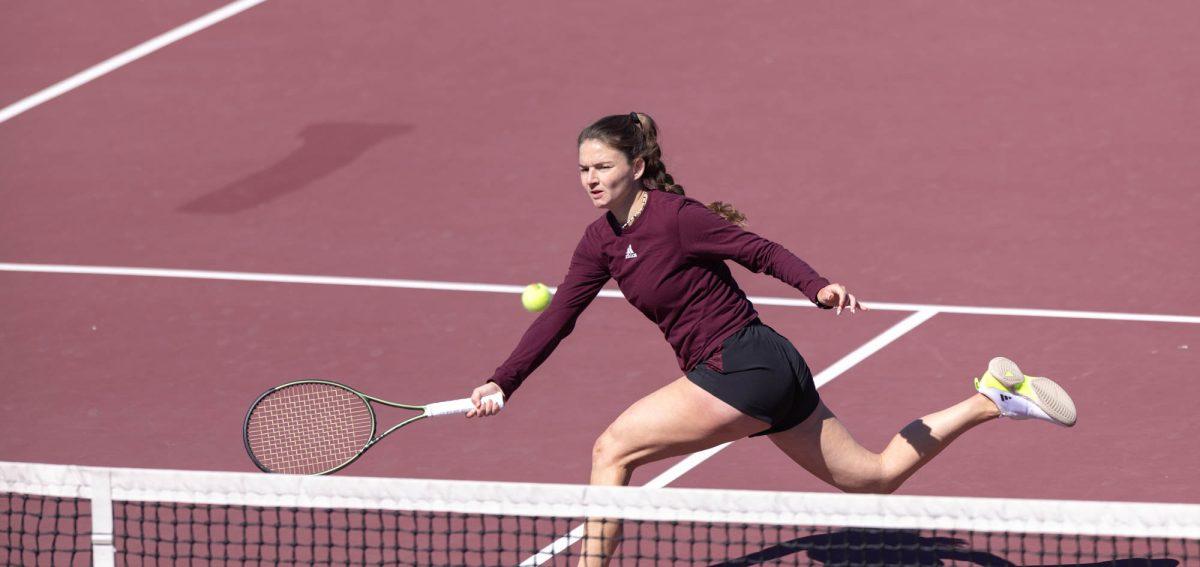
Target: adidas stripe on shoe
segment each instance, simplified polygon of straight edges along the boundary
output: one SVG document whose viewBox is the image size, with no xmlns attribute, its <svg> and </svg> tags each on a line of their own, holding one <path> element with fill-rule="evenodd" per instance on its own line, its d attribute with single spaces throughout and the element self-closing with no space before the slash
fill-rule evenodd
<svg viewBox="0 0 1200 567">
<path fill-rule="evenodd" d="M 1004 357 L 996 357 L 990 361 L 987 372 L 982 376 L 975 379 L 975 388 L 998 406 L 1002 416 L 1017 419 L 1039 419 L 1063 426 L 1070 427 L 1076 423 L 1077 413 L 1074 402 L 1062 387 L 1048 378 L 1025 376 L 1014 362 Z"/>
</svg>

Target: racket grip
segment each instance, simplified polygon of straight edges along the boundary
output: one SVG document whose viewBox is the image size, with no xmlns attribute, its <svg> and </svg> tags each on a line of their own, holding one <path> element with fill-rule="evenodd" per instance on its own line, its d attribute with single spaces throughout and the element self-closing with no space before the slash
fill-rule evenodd
<svg viewBox="0 0 1200 567">
<path fill-rule="evenodd" d="M 458 414 L 466 413 L 476 407 L 470 398 L 449 401 L 432 403 L 425 406 L 425 415 L 430 416 L 436 416 Z M 482 401 L 494 401 L 498 406 L 503 407 L 503 394 L 498 393 L 484 397 Z"/>
</svg>

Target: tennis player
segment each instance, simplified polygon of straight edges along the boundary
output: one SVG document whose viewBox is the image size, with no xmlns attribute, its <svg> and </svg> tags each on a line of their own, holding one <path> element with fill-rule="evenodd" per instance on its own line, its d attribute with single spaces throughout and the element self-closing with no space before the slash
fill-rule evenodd
<svg viewBox="0 0 1200 567">
<path fill-rule="evenodd" d="M 495 415 L 499 410 L 494 403 L 480 403 L 481 397 L 502 391 L 506 400 L 573 329 L 576 320 L 610 278 L 615 279 L 627 300 L 658 326 L 675 351 L 683 376 L 629 406 L 595 441 L 590 483 L 600 485 L 626 485 L 635 467 L 672 456 L 691 453 L 748 436 L 765 435 L 791 459 L 822 480 L 846 492 L 891 493 L 960 434 L 981 423 L 1001 416 L 1039 419 L 1070 427 L 1075 421 L 1075 406 L 1063 389 L 1049 379 L 1024 376 L 1016 364 L 1004 358 L 993 359 L 975 385 L 978 393 L 955 405 L 923 417 L 901 430 L 880 454 L 862 448 L 820 398 L 805 361 L 789 341 L 763 322 L 724 262 L 730 259 L 755 272 L 764 272 L 796 288 L 819 307 L 852 314 L 868 310 L 844 284 L 832 283 L 782 246 L 741 228 L 745 217 L 726 203 L 705 205 L 688 197 L 664 167 L 655 122 L 645 113 L 606 116 L 582 130 L 578 138 L 580 179 L 591 204 L 608 212 L 587 227 L 551 304 L 530 326 L 511 355 L 471 397 L 477 407 L 467 417 Z M 620 524 L 597 520 L 588 522 L 583 565 L 606 564 L 619 542 Z"/>
</svg>

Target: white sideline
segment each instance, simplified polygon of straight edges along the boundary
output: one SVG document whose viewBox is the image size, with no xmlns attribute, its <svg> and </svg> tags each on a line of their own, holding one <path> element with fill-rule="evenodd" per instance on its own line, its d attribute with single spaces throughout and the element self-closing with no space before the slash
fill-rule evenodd
<svg viewBox="0 0 1200 567">
<path fill-rule="evenodd" d="M 18 263 L 0 263 L 0 272 L 19 272 L 175 278 L 280 283 L 353 286 L 520 294 L 525 287 L 517 285 L 399 279 L 307 275 L 151 268 Z M 911 312 L 930 311 L 958 314 L 1082 319 L 1168 323 L 1200 324 L 1200 316 L 1015 308 L 1008 308 L 881 302 L 867 301 L 871 310 Z M 759 305 L 814 307 L 807 299 L 751 296 L 751 301 Z M 623 298 L 619 291 L 606 289 L 599 293 L 600 297 Z"/>
<path fill-rule="evenodd" d="M 0 124 L 22 113 L 160 49 L 168 45 L 213 25 L 266 1 L 267 0 L 239 0 L 140 44 L 10 105 L 0 109 Z"/>
<path fill-rule="evenodd" d="M 884 347 L 931 318 L 938 313 L 933 310 L 922 310 L 909 316 L 845 356 L 821 372 L 814 376 L 814 383 L 819 388 L 828 383 Z M 690 455 L 645 484 L 649 488 L 661 488 L 672 482 L 718 452 L 729 446 L 733 442 L 728 442 Z M 536 554 L 522 561 L 520 567 L 540 566 L 584 537 L 584 525 L 581 524 L 542 549 Z"/>
</svg>

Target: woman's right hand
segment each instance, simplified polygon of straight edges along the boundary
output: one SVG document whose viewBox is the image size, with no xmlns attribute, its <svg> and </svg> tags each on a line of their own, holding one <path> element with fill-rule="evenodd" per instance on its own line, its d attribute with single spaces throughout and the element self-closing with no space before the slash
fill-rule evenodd
<svg viewBox="0 0 1200 567">
<path fill-rule="evenodd" d="M 470 398 L 475 406 L 475 409 L 470 410 L 466 415 L 467 418 L 491 416 L 500 412 L 501 406 L 492 401 L 482 401 L 484 397 L 502 392 L 499 386 L 493 382 L 488 382 L 473 390 Z"/>
<path fill-rule="evenodd" d="M 819 291 L 817 295 L 818 301 L 823 305 L 830 308 L 835 308 L 838 316 L 844 308 L 849 308 L 851 313 L 856 313 L 859 308 L 865 311 L 869 310 L 866 306 L 859 303 L 856 297 L 848 291 L 843 284 L 833 283 L 826 286 Z"/>
</svg>

